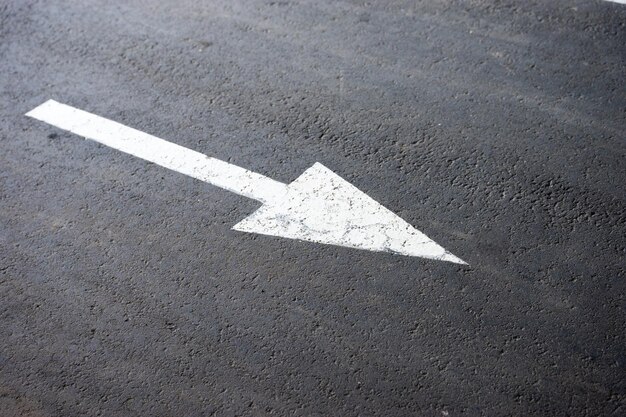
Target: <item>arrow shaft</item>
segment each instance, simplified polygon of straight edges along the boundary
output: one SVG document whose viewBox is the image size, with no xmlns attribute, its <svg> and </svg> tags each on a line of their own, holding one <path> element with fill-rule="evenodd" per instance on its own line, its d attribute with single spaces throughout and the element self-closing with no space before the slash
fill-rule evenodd
<svg viewBox="0 0 626 417">
<path fill-rule="evenodd" d="M 49 100 L 26 114 L 28 116 L 123 152 L 233 192 L 237 194 L 263 202 L 274 201 L 285 193 L 286 185 L 262 175 L 167 141 L 113 121 L 55 101 Z"/>
</svg>

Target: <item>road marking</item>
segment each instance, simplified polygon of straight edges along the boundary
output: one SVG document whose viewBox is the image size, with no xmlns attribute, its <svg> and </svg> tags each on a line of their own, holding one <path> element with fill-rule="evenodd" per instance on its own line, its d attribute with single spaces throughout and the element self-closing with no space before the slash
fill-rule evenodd
<svg viewBox="0 0 626 417">
<path fill-rule="evenodd" d="M 269 178 L 167 141 L 102 117 L 50 100 L 25 115 L 98 142 L 107 146 L 203 181 L 264 203 L 275 199 L 276 194 L 284 193 L 285 185 Z"/>
<path fill-rule="evenodd" d="M 251 171 L 189 149 L 96 115 L 50 100 L 25 114 L 28 116 L 153 163 L 261 202 L 262 206 L 248 217 L 235 225 L 233 230 L 375 251 L 380 251 L 465 264 L 461 259 L 453 255 L 396 215 L 321 164 L 316 163 L 293 182 L 287 185 Z"/>
<path fill-rule="evenodd" d="M 626 4 L 626 0 L 606 0 L 606 1 L 622 4 Z"/>
</svg>

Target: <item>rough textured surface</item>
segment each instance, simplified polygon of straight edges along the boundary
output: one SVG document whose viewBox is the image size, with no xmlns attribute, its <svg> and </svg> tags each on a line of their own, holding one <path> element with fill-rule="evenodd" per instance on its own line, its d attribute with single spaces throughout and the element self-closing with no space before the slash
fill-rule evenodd
<svg viewBox="0 0 626 417">
<path fill-rule="evenodd" d="M 589 0 L 527 1 L 324 1 L 3 0 L 0 4 L 0 404 L 1 416 L 329 416 L 620 416 L 626 411 L 625 257 L 626 253 L 625 6 Z M 471 267 L 239 233 L 229 227 L 256 210 L 260 204 L 48 127 L 22 115 L 51 97 L 289 184 L 317 160 L 468 262 Z"/>
</svg>

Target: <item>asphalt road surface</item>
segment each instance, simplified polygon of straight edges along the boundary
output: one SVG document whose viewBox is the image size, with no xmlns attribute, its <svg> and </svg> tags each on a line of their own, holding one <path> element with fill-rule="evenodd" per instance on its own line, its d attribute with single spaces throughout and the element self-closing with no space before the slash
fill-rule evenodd
<svg viewBox="0 0 626 417">
<path fill-rule="evenodd" d="M 351 1 L 309 0 L 195 1 L 1 0 L 0 9 L 0 416 L 626 416 L 626 5 L 590 0 Z M 470 265 L 245 233 L 231 228 L 261 206 L 257 202 L 98 144 L 24 115 L 51 98 L 288 184 L 318 161 L 420 230 Z"/>
</svg>

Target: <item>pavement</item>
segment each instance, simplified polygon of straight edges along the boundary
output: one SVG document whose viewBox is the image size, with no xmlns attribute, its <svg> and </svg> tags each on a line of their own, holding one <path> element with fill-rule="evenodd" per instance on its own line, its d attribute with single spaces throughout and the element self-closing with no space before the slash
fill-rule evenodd
<svg viewBox="0 0 626 417">
<path fill-rule="evenodd" d="M 626 416 L 626 5 L 598 0 L 334 1 L 3 0 L 0 9 L 0 416 Z M 133 157 L 24 115 L 50 98 L 74 106 L 289 185 L 317 161 L 411 224 L 469 265 L 241 232 L 231 228 L 259 208 L 261 203 Z"/>
</svg>

